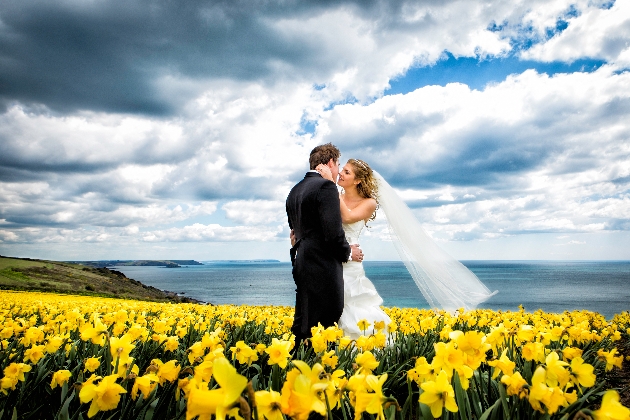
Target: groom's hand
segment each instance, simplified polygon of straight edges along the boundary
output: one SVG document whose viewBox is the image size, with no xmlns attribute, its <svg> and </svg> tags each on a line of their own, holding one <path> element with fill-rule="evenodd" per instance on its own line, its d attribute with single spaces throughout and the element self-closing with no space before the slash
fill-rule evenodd
<svg viewBox="0 0 630 420">
<path fill-rule="evenodd" d="M 293 228 L 290 232 L 290 238 L 292 248 L 294 245 L 295 247 L 296 239 Z"/>
<path fill-rule="evenodd" d="M 363 259 L 363 253 L 361 249 L 359 248 L 359 244 L 352 244 L 351 247 L 351 259 L 352 261 L 361 262 Z"/>
</svg>

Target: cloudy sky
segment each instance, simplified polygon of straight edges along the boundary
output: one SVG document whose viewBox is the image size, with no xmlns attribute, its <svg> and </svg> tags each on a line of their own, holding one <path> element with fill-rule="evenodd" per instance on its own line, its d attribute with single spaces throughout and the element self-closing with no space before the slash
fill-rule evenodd
<svg viewBox="0 0 630 420">
<path fill-rule="evenodd" d="M 0 255 L 66 260 L 91 259 L 188 258 L 201 260 L 268 258 L 288 261 L 288 229 L 284 207 L 285 196 L 307 169 L 308 152 L 317 144 L 332 142 L 342 150 L 342 160 L 352 157 L 365 159 L 395 187 L 436 241 L 458 259 L 630 259 L 630 2 L 586 0 L 425 1 L 387 0 L 361 1 L 262 1 L 23 0 L 0 5 Z M 366 260 L 396 260 L 381 214 L 365 235 Z"/>
</svg>

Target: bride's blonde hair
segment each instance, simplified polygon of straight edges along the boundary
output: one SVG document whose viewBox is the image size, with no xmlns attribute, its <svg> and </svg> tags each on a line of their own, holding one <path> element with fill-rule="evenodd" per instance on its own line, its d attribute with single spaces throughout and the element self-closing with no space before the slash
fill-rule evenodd
<svg viewBox="0 0 630 420">
<path fill-rule="evenodd" d="M 353 168 L 355 180 L 361 181 L 356 186 L 359 195 L 364 198 L 372 198 L 377 201 L 377 210 L 378 208 L 378 186 L 373 171 L 366 162 L 359 159 L 349 159 L 348 162 Z M 376 210 L 369 219 L 370 220 L 374 220 L 376 216 Z"/>
</svg>

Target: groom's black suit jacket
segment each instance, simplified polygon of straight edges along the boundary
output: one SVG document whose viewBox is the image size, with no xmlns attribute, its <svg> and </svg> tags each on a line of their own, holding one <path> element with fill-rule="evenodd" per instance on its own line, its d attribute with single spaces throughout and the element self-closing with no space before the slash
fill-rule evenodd
<svg viewBox="0 0 630 420">
<path fill-rule="evenodd" d="M 343 292 L 343 278 L 342 263 L 347 261 L 351 251 L 342 228 L 338 191 L 334 183 L 321 177 L 318 173 L 308 172 L 302 181 L 295 185 L 289 194 L 286 203 L 289 226 L 294 231 L 297 242 L 291 251 L 293 266 L 293 277 L 296 284 L 296 311 L 292 329 L 297 341 L 311 336 L 310 328 L 320 323 L 325 327 L 331 326 L 339 320 L 344 307 Z"/>
</svg>

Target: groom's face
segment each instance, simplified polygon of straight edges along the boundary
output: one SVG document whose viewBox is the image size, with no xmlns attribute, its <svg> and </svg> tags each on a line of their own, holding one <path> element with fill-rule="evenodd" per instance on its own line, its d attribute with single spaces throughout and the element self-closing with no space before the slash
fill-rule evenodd
<svg viewBox="0 0 630 420">
<path fill-rule="evenodd" d="M 333 178 L 336 183 L 339 174 L 340 168 L 340 164 L 339 160 L 335 161 L 331 159 L 328 164 L 329 167 Z"/>
</svg>

